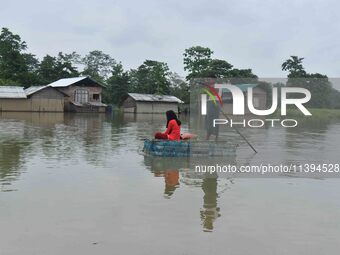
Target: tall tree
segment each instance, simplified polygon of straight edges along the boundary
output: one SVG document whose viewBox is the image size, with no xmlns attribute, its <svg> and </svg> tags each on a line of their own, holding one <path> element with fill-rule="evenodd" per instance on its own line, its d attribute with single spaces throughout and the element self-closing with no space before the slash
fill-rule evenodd
<svg viewBox="0 0 340 255">
<path fill-rule="evenodd" d="M 129 74 L 126 70 L 125 72 L 121 63 L 120 63 L 113 65 L 113 69 L 110 78 L 107 80 L 106 85 L 106 89 L 104 90 L 103 97 L 103 101 L 106 103 L 110 103 L 118 105 L 120 105 L 126 94 L 128 93 L 129 89 L 130 80 L 129 78 Z"/>
<path fill-rule="evenodd" d="M 304 68 L 303 63 L 304 58 L 300 58 L 297 56 L 292 56 L 288 59 L 282 64 L 282 71 L 289 71 L 288 77 L 287 86 L 300 87 L 308 89 L 311 93 L 311 99 L 306 106 L 319 108 L 332 107 L 332 102 L 331 95 L 333 88 L 326 75 L 321 74 L 317 73 L 307 73 Z"/>
<path fill-rule="evenodd" d="M 211 59 L 213 51 L 208 48 L 200 46 L 193 46 L 193 47 L 186 49 L 184 53 L 184 70 L 188 71 L 186 78 L 188 80 L 195 78 L 209 78 L 224 79 L 228 79 L 232 82 L 239 83 L 253 82 L 257 80 L 257 75 L 253 74 L 251 69 L 239 69 L 233 68 L 233 65 L 224 60 L 218 59 Z"/>
<path fill-rule="evenodd" d="M 139 66 L 137 70 L 129 72 L 132 76 L 132 87 L 133 91 L 141 93 L 156 94 L 167 94 L 170 92 L 169 69 L 167 64 L 162 62 L 151 60 L 145 60 L 143 64 Z"/>
<path fill-rule="evenodd" d="M 74 77 L 79 75 L 76 65 L 78 62 L 80 57 L 75 51 L 70 54 L 66 54 L 59 52 L 57 57 L 53 57 L 49 55 L 46 55 L 41 62 L 37 71 L 42 84 L 47 84 L 57 80 L 61 78 L 65 78 Z"/>
<path fill-rule="evenodd" d="M 305 77 L 307 73 L 306 72 L 304 68 L 302 63 L 304 58 L 300 58 L 297 56 L 292 56 L 284 62 L 281 67 L 283 71 L 287 71 L 289 72 L 288 77 L 291 78 L 297 77 L 298 78 Z"/>
<path fill-rule="evenodd" d="M 24 85 L 28 85 L 33 82 L 37 82 L 37 77 L 35 72 L 38 64 L 38 61 L 33 54 L 29 54 L 25 53 L 27 46 L 26 42 L 21 40 L 20 36 L 12 33 L 8 28 L 2 28 L 0 35 L 0 78 L 4 81 L 8 81 L 15 84 Z"/>
<path fill-rule="evenodd" d="M 184 55 L 183 53 L 184 59 L 184 71 L 188 71 L 188 75 L 186 77 L 187 81 L 193 78 L 201 78 L 203 74 L 207 72 L 208 70 L 208 66 L 211 61 L 211 57 L 213 53 L 214 52 L 210 49 L 206 47 L 198 46 L 195 46 L 185 49 Z"/>
<path fill-rule="evenodd" d="M 170 84 L 170 94 L 174 96 L 175 96 L 183 101 L 187 104 L 190 102 L 190 96 L 189 89 L 190 87 L 188 83 L 184 80 L 176 73 L 172 72 L 169 76 Z"/>
<path fill-rule="evenodd" d="M 206 70 L 202 71 L 202 77 L 215 78 L 226 78 L 230 76 L 230 72 L 232 69 L 233 65 L 224 60 L 216 59 L 212 59 L 208 64 L 206 68 Z"/>
<path fill-rule="evenodd" d="M 95 50 L 90 52 L 86 55 L 86 56 L 82 58 L 81 63 L 85 66 L 83 71 L 82 74 L 88 75 L 97 80 L 101 82 L 103 82 L 108 78 L 111 73 L 113 69 L 113 67 L 116 63 L 115 59 L 99 50 Z"/>
</svg>

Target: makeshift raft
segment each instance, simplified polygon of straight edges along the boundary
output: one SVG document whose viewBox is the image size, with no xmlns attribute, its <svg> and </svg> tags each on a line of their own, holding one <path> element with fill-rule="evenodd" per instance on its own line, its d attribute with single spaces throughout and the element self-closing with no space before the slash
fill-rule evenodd
<svg viewBox="0 0 340 255">
<path fill-rule="evenodd" d="M 232 144 L 228 142 L 220 141 L 209 141 L 183 140 L 179 141 L 159 140 L 153 140 L 146 139 L 144 142 L 144 146 L 143 151 L 148 155 L 163 157 L 191 157 L 214 156 L 235 156 L 236 152 L 237 144 Z"/>
</svg>

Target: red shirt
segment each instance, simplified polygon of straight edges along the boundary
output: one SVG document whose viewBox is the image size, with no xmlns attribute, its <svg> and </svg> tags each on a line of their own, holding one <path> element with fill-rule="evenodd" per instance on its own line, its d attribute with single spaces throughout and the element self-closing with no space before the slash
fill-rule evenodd
<svg viewBox="0 0 340 255">
<path fill-rule="evenodd" d="M 164 133 L 164 134 L 168 135 L 168 139 L 171 140 L 179 141 L 180 139 L 180 127 L 175 119 L 169 121 L 167 129 Z"/>
</svg>

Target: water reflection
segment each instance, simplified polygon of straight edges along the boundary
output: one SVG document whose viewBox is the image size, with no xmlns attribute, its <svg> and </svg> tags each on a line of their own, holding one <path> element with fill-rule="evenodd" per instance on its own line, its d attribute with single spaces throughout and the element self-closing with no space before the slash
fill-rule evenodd
<svg viewBox="0 0 340 255">
<path fill-rule="evenodd" d="M 20 174 L 23 170 L 23 166 L 25 162 L 23 156 L 29 149 L 29 142 L 21 142 L 17 140 L 13 139 L 1 139 L 0 146 L 0 183 L 1 187 L 0 191 L 13 191 L 9 187 L 12 182 L 17 179 Z"/>
<path fill-rule="evenodd" d="M 94 165 L 99 165 L 104 162 L 107 155 L 119 147 L 115 140 L 109 137 L 116 137 L 118 132 L 115 130 L 111 133 L 111 127 L 112 119 L 104 114 L 75 114 L 53 113 L 35 113 L 13 112 L 2 112 L 0 115 L 0 185 L 9 185 L 18 178 L 25 168 L 26 162 L 31 160 L 37 155 L 40 159 L 40 165 L 45 159 L 56 165 L 66 162 L 69 160 L 75 163 L 80 159 Z"/>
<path fill-rule="evenodd" d="M 151 137 L 154 132 L 165 128 L 165 116 L 153 114 L 124 114 L 116 112 L 111 116 L 100 114 L 0 113 L 0 191 L 9 191 L 16 190 L 17 186 L 12 184 L 25 172 L 34 172 L 36 168 L 40 168 L 41 174 L 45 174 L 45 169 L 49 167 L 64 168 L 71 166 L 74 173 L 68 172 L 67 176 L 77 184 L 77 178 L 83 174 L 83 168 L 94 169 L 92 178 L 96 180 L 97 176 L 106 171 L 108 181 L 117 178 L 117 174 L 125 174 L 124 178 L 135 179 L 136 169 L 143 170 L 138 172 L 150 179 L 150 172 L 161 182 L 162 188 L 157 191 L 162 201 L 168 204 L 176 202 L 182 190 L 191 189 L 200 196 L 199 204 L 195 205 L 195 217 L 202 226 L 202 230 L 210 232 L 214 230 L 216 224 L 228 215 L 222 211 L 226 207 L 226 203 L 221 199 L 221 190 L 225 189 L 230 183 L 228 178 L 234 178 L 229 176 L 199 174 L 194 171 L 194 165 L 221 164 L 252 164 L 266 162 L 283 162 L 292 160 L 325 159 L 338 160 L 338 154 L 337 147 L 340 142 L 340 127 L 338 123 L 324 120 L 302 121 L 298 128 L 294 129 L 273 128 L 253 129 L 242 129 L 243 132 L 260 152 L 254 156 L 242 141 L 236 157 L 219 159 L 215 158 L 196 158 L 192 159 L 182 158 L 171 159 L 146 156 L 139 153 L 138 149 L 143 143 L 142 139 Z M 220 137 L 229 140 L 241 140 L 233 130 L 229 129 L 224 133 L 220 131 Z M 188 121 L 181 115 L 184 133 L 188 128 Z M 101 192 L 98 182 L 93 181 L 94 191 Z M 119 187 L 131 188 L 123 183 L 116 185 L 118 192 Z M 137 199 L 148 199 L 141 196 Z M 136 180 L 141 183 L 143 178 Z"/>
<path fill-rule="evenodd" d="M 149 168 L 155 177 L 163 177 L 165 186 L 164 187 L 164 198 L 171 198 L 177 188 L 179 188 L 180 182 L 180 171 L 188 167 L 190 161 L 186 158 L 181 158 L 174 160 L 170 160 L 166 158 L 160 158 L 144 155 L 144 163 L 147 168 Z"/>
<path fill-rule="evenodd" d="M 203 200 L 203 207 L 200 211 L 201 220 L 202 220 L 203 229 L 205 232 L 209 232 L 213 231 L 214 227 L 214 222 L 217 218 L 221 216 L 220 212 L 220 208 L 218 206 L 218 197 L 217 188 L 218 186 L 217 177 L 214 177 L 210 176 L 208 177 L 203 179 L 202 185 L 202 189 L 204 193 Z"/>
<path fill-rule="evenodd" d="M 203 191 L 203 205 L 199 210 L 203 231 L 210 232 L 214 230 L 214 221 L 221 216 L 218 204 L 219 193 L 218 192 L 218 174 L 200 174 L 193 171 L 195 164 L 202 164 L 203 162 L 207 163 L 207 160 L 198 159 L 194 160 L 186 158 L 165 158 L 148 156 L 144 156 L 144 162 L 147 168 L 152 172 L 155 177 L 163 177 L 165 182 L 164 195 L 165 198 L 171 198 L 176 189 L 180 187 L 180 183 L 184 185 L 192 186 Z M 230 163 L 234 163 L 235 158 L 224 159 L 224 164 Z M 226 185 L 224 185 L 222 192 L 226 189 Z M 228 184 L 231 184 L 230 180 L 228 180 Z M 218 162 L 222 165 L 221 161 Z"/>
</svg>

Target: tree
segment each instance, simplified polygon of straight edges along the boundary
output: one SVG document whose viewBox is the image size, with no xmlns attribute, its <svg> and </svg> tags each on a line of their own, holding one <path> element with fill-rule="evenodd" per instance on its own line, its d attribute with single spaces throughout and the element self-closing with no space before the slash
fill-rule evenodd
<svg viewBox="0 0 340 255">
<path fill-rule="evenodd" d="M 132 87 L 134 92 L 152 94 L 169 94 L 170 90 L 169 71 L 168 65 L 162 62 L 151 60 L 145 60 L 143 64 L 136 70 L 131 71 L 130 73 L 132 77 L 131 81 L 133 82 Z"/>
<path fill-rule="evenodd" d="M 253 83 L 257 83 L 258 79 L 258 77 L 254 74 L 252 73 L 252 69 L 239 69 L 235 68 L 229 71 L 229 77 L 227 77 L 231 83 L 236 84 Z"/>
<path fill-rule="evenodd" d="M 39 78 L 42 84 L 48 84 L 61 78 L 67 78 L 74 77 L 80 75 L 75 65 L 79 60 L 79 56 L 75 51 L 70 54 L 66 54 L 59 52 L 57 57 L 53 57 L 49 55 L 46 55 L 41 62 L 37 71 L 39 76 Z"/>
<path fill-rule="evenodd" d="M 212 50 L 206 47 L 198 46 L 195 46 L 185 49 L 184 55 L 183 53 L 184 59 L 184 71 L 188 71 L 188 75 L 186 77 L 187 81 L 193 78 L 201 78 L 203 74 L 208 72 L 208 66 L 211 61 L 211 56 L 214 52 Z"/>
<path fill-rule="evenodd" d="M 333 88 L 332 89 L 330 95 L 330 102 L 331 108 L 333 108 L 340 109 L 340 92 L 337 90 Z"/>
<path fill-rule="evenodd" d="M 14 86 L 20 86 L 20 84 L 14 81 L 6 79 L 1 79 L 0 77 L 0 86 L 9 86 L 7 85 Z"/>
<path fill-rule="evenodd" d="M 230 76 L 230 72 L 233 66 L 231 64 L 224 60 L 216 59 L 212 59 L 208 64 L 206 68 L 206 70 L 202 71 L 201 75 L 202 77 L 211 78 L 226 78 Z"/>
<path fill-rule="evenodd" d="M 112 103 L 118 105 L 120 105 L 125 97 L 129 90 L 129 85 L 130 83 L 129 78 L 129 74 L 126 70 L 125 72 L 121 63 L 120 63 L 113 65 L 113 69 L 110 77 L 107 81 L 107 86 L 103 94 L 103 101 L 106 103 Z"/>
<path fill-rule="evenodd" d="M 26 42 L 21 40 L 20 36 L 12 33 L 8 28 L 2 28 L 0 35 L 0 79 L 13 82 L 13 83 L 26 86 L 31 84 L 37 82 L 37 77 L 35 72 L 39 62 L 33 54 L 29 54 L 25 53 L 27 47 Z"/>
<path fill-rule="evenodd" d="M 44 56 L 41 62 L 38 70 L 38 74 L 42 83 L 44 84 L 48 84 L 56 80 L 60 77 L 59 68 L 56 58 L 49 55 L 45 55 L 47 56 Z"/>
<path fill-rule="evenodd" d="M 331 95 L 333 88 L 326 75 L 321 74 L 317 73 L 307 73 L 304 68 L 303 63 L 304 58 L 300 58 L 297 56 L 291 56 L 291 58 L 286 60 L 282 65 L 282 71 L 289 71 L 288 77 L 287 86 L 307 88 L 311 93 L 311 99 L 306 106 L 319 108 L 332 107 L 332 102 Z"/>
<path fill-rule="evenodd" d="M 288 76 L 289 78 L 298 77 L 298 78 L 305 77 L 307 73 L 306 72 L 304 69 L 302 62 L 304 58 L 300 58 L 297 56 L 291 56 L 289 60 L 288 58 L 281 66 L 283 71 L 287 71 L 289 72 Z"/>
<path fill-rule="evenodd" d="M 177 97 L 177 98 L 181 99 L 184 103 L 188 104 L 190 101 L 190 96 L 189 89 L 190 87 L 188 83 L 184 80 L 176 73 L 170 73 L 169 77 L 170 83 L 170 94 Z"/>
<path fill-rule="evenodd" d="M 81 63 L 85 65 L 84 70 L 82 74 L 91 76 L 93 78 L 100 82 L 104 82 L 108 78 L 111 73 L 113 69 L 113 66 L 117 64 L 116 63 L 115 59 L 99 50 L 96 50 L 89 52 L 86 56 L 82 58 Z"/>
<path fill-rule="evenodd" d="M 257 81 L 257 75 L 253 74 L 251 69 L 239 69 L 233 68 L 233 65 L 224 60 L 218 59 L 211 59 L 213 51 L 207 48 L 200 46 L 195 46 L 185 50 L 184 55 L 184 70 L 188 70 L 188 74 L 186 77 L 187 81 L 193 78 L 204 78 L 223 79 L 227 79 L 235 83 L 249 83 Z"/>
</svg>

